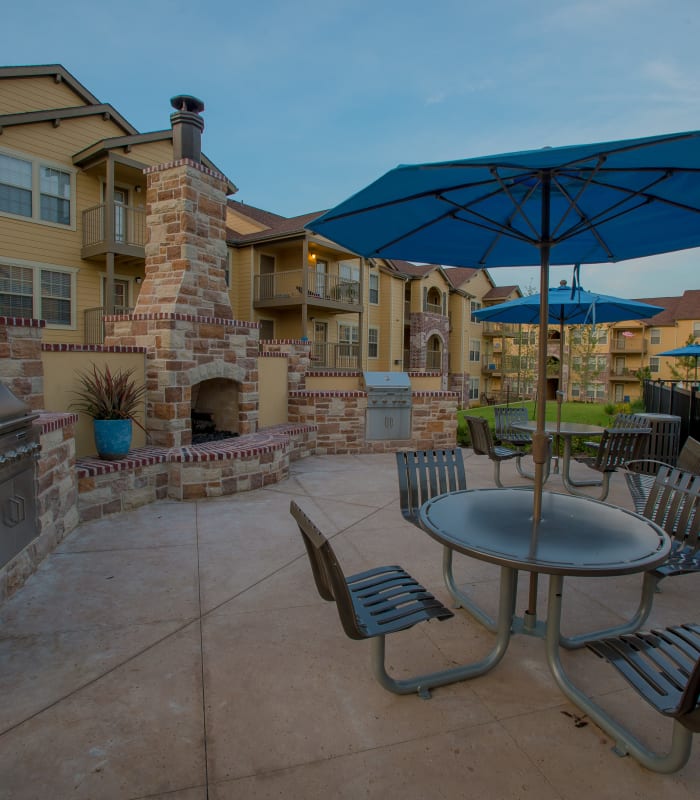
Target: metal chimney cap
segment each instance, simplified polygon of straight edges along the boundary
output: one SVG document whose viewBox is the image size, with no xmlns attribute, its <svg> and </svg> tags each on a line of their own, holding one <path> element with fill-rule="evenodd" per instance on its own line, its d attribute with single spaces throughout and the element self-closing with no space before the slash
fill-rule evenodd
<svg viewBox="0 0 700 800">
<path fill-rule="evenodd" d="M 178 111 L 183 111 L 192 112 L 198 114 L 204 110 L 205 106 L 203 101 L 191 95 L 177 95 L 170 99 L 171 106 Z"/>
</svg>

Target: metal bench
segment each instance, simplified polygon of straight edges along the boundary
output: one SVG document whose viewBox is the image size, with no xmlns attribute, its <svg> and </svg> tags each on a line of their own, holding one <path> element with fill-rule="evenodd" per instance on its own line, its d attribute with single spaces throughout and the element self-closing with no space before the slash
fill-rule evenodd
<svg viewBox="0 0 700 800">
<path fill-rule="evenodd" d="M 656 476 L 644 509 L 644 516 L 664 529 L 672 541 L 671 552 L 665 561 L 644 575 L 640 602 L 634 615 L 625 623 L 591 633 L 570 637 L 560 637 L 562 646 L 572 649 L 604 636 L 632 633 L 640 628 L 649 616 L 659 584 L 664 578 L 700 572 L 700 476 L 664 465 Z"/>
<path fill-rule="evenodd" d="M 691 750 L 693 733 L 700 732 L 700 626 L 695 623 L 593 641 L 587 644 L 588 648 L 611 664 L 646 702 L 658 712 L 674 720 L 673 738 L 669 752 L 660 755 L 646 748 L 620 726 L 616 726 L 621 735 L 616 741 L 616 749 L 620 755 L 630 754 L 651 770 L 666 773 L 676 771 L 687 763 Z"/>
<path fill-rule="evenodd" d="M 464 418 L 468 426 L 471 440 L 471 444 L 475 454 L 480 455 L 487 455 L 494 465 L 494 481 L 499 488 L 504 488 L 500 478 L 500 467 L 502 462 L 514 459 L 518 473 L 523 477 L 531 480 L 532 476 L 523 470 L 521 460 L 525 453 L 521 450 L 511 448 L 495 444 L 487 420 L 483 418 L 464 415 Z M 547 459 L 545 478 L 549 476 L 549 470 L 550 458 Z"/>
<path fill-rule="evenodd" d="M 628 462 L 625 466 L 625 478 L 635 509 L 639 513 L 643 513 L 646 503 L 657 473 L 663 467 L 669 468 L 675 466 L 655 459 L 644 458 Z M 675 464 L 680 470 L 698 475 L 700 471 L 700 442 L 689 436 L 679 454 Z"/>
<path fill-rule="evenodd" d="M 416 693 L 425 698 L 430 697 L 430 689 L 470 677 L 474 674 L 474 666 L 460 667 L 405 679 L 396 679 L 387 674 L 385 659 L 385 637 L 390 634 L 411 628 L 421 622 L 436 619 L 441 621 L 453 617 L 453 613 L 398 565 L 379 567 L 346 577 L 327 538 L 295 502 L 291 500 L 290 511 L 297 523 L 305 545 L 317 590 L 324 600 L 335 602 L 343 629 L 348 637 L 355 640 L 372 639 L 372 669 L 375 677 L 384 688 L 398 694 Z"/>
<path fill-rule="evenodd" d="M 532 438 L 530 434 L 514 430 L 512 426 L 516 423 L 528 420 L 528 412 L 526 407 L 501 407 L 497 406 L 494 408 L 495 438 L 496 440 L 517 446 L 526 446 L 532 444 Z"/>
<path fill-rule="evenodd" d="M 575 459 L 601 474 L 601 480 L 592 485 L 600 486 L 600 494 L 596 499 L 603 501 L 607 498 L 609 492 L 611 475 L 618 469 L 624 467 L 627 462 L 637 460 L 651 432 L 651 428 L 608 428 L 604 431 L 599 446 L 595 455 L 588 457 L 579 457 Z M 570 483 L 566 488 L 572 494 L 582 496 L 589 496 Z"/>
<path fill-rule="evenodd" d="M 396 455 L 401 510 L 403 517 L 419 527 L 418 512 L 422 504 L 435 496 L 460 489 L 467 489 L 467 484 L 462 453 L 460 449 L 440 450 L 398 451 Z"/>
</svg>

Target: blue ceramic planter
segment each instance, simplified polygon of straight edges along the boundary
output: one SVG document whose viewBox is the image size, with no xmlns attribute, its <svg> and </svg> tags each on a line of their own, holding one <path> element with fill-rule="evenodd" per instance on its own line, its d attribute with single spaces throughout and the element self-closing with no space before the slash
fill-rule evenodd
<svg viewBox="0 0 700 800">
<path fill-rule="evenodd" d="M 94 420 L 94 438 L 99 457 L 106 460 L 115 460 L 125 457 L 130 449 L 132 437 L 132 422 L 129 418 L 121 420 Z"/>
</svg>

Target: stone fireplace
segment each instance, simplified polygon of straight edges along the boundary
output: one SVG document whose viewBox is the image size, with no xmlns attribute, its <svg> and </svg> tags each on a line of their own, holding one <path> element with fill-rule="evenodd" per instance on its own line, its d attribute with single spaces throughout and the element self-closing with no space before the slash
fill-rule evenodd
<svg viewBox="0 0 700 800">
<path fill-rule="evenodd" d="M 145 276 L 133 314 L 106 318 L 106 343 L 145 347 L 147 352 L 146 380 L 147 390 L 146 426 L 151 444 L 169 448 L 192 444 L 192 411 L 211 413 L 218 428 L 241 434 L 255 433 L 258 419 L 258 382 L 257 365 L 259 338 L 258 323 L 234 321 L 225 278 L 227 255 L 225 232 L 227 178 L 200 163 L 203 102 L 188 96 L 177 96 L 170 101 L 177 112 L 171 115 L 175 161 L 146 169 L 147 186 L 147 232 Z"/>
</svg>

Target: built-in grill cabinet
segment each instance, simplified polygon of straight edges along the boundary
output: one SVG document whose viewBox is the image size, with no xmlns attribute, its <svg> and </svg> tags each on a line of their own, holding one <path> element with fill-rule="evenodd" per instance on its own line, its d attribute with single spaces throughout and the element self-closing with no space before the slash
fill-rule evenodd
<svg viewBox="0 0 700 800">
<path fill-rule="evenodd" d="M 363 383 L 367 396 L 366 429 L 366 440 L 397 439 L 411 439 L 411 418 L 412 398 L 410 381 L 407 372 L 363 372 Z"/>
<path fill-rule="evenodd" d="M 39 414 L 34 413 L 4 385 L 0 383 L 0 567 L 9 561 L 38 535 L 36 503 L 36 462 L 40 448 L 37 429 L 32 424 Z"/>
</svg>

